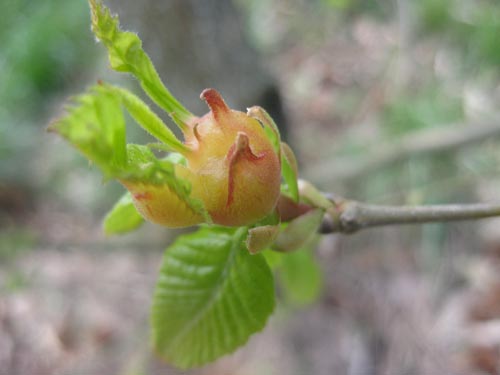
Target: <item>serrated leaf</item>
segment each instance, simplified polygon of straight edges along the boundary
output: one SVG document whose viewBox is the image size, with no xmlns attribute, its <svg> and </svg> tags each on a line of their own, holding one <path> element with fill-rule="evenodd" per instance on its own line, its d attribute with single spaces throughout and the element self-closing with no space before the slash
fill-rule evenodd
<svg viewBox="0 0 500 375">
<path fill-rule="evenodd" d="M 180 237 L 165 252 L 153 300 L 151 319 L 152 323 L 152 340 L 155 351 L 165 359 L 180 368 L 190 368 L 208 363 L 244 344 L 252 334 L 261 330 L 274 307 L 274 293 L 273 278 L 268 266 L 261 254 L 251 255 L 245 249 L 244 240 L 246 233 L 246 228 L 235 229 L 218 227 L 208 227 L 191 234 Z"/>
<path fill-rule="evenodd" d="M 97 165 L 104 173 L 107 178 L 145 178 L 149 180 L 158 179 L 161 174 L 161 163 L 147 147 L 131 144 L 126 144 L 125 124 L 121 107 L 121 97 L 104 85 L 97 85 L 89 89 L 87 93 L 76 97 L 66 111 L 66 115 L 55 121 L 49 126 L 49 130 L 56 131 L 82 152 L 89 160 Z M 172 175 L 173 167 L 165 166 L 165 175 Z"/>
<path fill-rule="evenodd" d="M 279 266 L 278 275 L 279 280 L 282 287 L 285 300 L 294 305 L 300 306 L 314 302 L 318 297 L 321 291 L 323 276 L 320 268 L 316 260 L 313 256 L 311 249 L 304 248 L 293 252 L 282 255 L 281 262 Z"/>
<path fill-rule="evenodd" d="M 108 85 L 96 85 L 85 94 L 77 97 L 74 104 L 68 110 L 66 115 L 52 124 L 49 129 L 58 132 L 101 169 L 107 179 L 114 178 L 124 182 L 140 183 L 147 185 L 165 186 L 185 207 L 196 214 L 203 216 L 206 222 L 210 223 L 211 219 L 201 200 L 190 197 L 191 187 L 190 183 L 175 174 L 175 164 L 168 160 L 159 160 L 147 146 L 132 144 L 126 144 L 125 125 L 121 107 L 123 97 Z"/>
<path fill-rule="evenodd" d="M 299 198 L 297 177 L 298 179 L 298 171 L 297 162 L 294 154 L 290 147 L 285 143 L 281 141 L 281 153 L 282 173 L 283 177 L 288 189 L 288 193 L 290 194 L 292 199 L 297 202 Z"/>
<path fill-rule="evenodd" d="M 73 99 L 73 103 L 66 108 L 66 115 L 52 123 L 49 127 L 49 131 L 56 131 L 76 147 L 91 161 L 98 165 L 106 177 L 110 177 L 126 168 L 127 160 L 125 126 L 119 98 L 97 85 L 84 94 Z"/>
<path fill-rule="evenodd" d="M 116 70 L 122 72 L 128 72 L 134 75 L 139 81 L 144 90 L 155 102 L 158 105 L 170 114 L 172 118 L 181 129 L 185 128 L 185 124 L 195 117 L 179 102 L 175 98 L 163 84 L 150 59 L 142 48 L 142 43 L 138 36 L 131 32 L 125 32 L 120 29 L 118 17 L 110 13 L 109 9 L 104 6 L 100 0 L 89 0 L 92 18 L 92 29 L 95 35 L 106 47 L 108 51 L 111 67 Z"/>
<path fill-rule="evenodd" d="M 104 231 L 107 235 L 127 233 L 136 229 L 145 221 L 137 211 L 132 200 L 131 194 L 127 192 L 120 199 L 106 216 L 103 223 Z"/>
</svg>

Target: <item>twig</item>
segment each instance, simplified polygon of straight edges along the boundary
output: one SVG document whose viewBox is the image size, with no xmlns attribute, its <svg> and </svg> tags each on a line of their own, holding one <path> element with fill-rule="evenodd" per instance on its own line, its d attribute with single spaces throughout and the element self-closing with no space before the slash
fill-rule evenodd
<svg viewBox="0 0 500 375">
<path fill-rule="evenodd" d="M 492 138 L 500 136 L 500 120 L 487 123 L 464 125 L 452 125 L 424 131 L 417 134 L 412 134 L 398 141 L 397 144 L 379 145 L 372 151 L 368 151 L 363 159 L 355 161 L 351 158 L 346 158 L 334 160 L 329 160 L 315 167 L 311 167 L 307 175 L 308 179 L 324 184 L 334 181 L 346 182 L 363 177 L 372 172 L 406 159 L 418 156 L 428 156 L 438 153 L 451 152 L 466 146 Z"/>
<path fill-rule="evenodd" d="M 337 201 L 334 206 L 327 211 L 329 213 L 323 222 L 320 232 L 324 234 L 329 233 L 352 233 L 364 228 L 380 226 L 424 223 L 458 221 L 463 220 L 474 220 L 491 217 L 500 216 L 500 204 L 465 204 L 443 205 L 413 206 L 388 206 L 367 204 L 354 201 Z"/>
</svg>

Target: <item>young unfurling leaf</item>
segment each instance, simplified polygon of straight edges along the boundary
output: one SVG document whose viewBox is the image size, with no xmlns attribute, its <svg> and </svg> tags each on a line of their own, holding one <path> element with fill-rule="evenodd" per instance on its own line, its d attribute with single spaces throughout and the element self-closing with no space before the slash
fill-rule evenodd
<svg viewBox="0 0 500 375">
<path fill-rule="evenodd" d="M 126 107 L 130 104 L 123 101 L 134 101 L 136 115 L 148 118 L 149 114 L 146 105 L 134 96 L 123 97 L 121 90 L 109 85 L 100 84 L 93 87 L 87 93 L 76 98 L 76 104 L 69 107 L 67 115 L 52 124 L 49 129 L 59 133 L 83 153 L 103 171 L 107 179 L 114 178 L 121 182 L 131 193 L 135 205 L 142 216 L 154 222 L 173 227 L 192 225 L 211 220 L 201 201 L 191 195 L 191 182 L 181 176 L 185 171 L 185 167 L 180 164 L 175 164 L 167 160 L 160 160 L 145 146 L 125 143 L 125 126 L 122 110 L 122 105 Z M 180 151 L 184 151 L 183 145 L 172 134 L 165 132 L 162 138 L 170 137 L 170 144 Z M 144 127 L 152 127 L 151 122 Z"/>
<path fill-rule="evenodd" d="M 185 141 L 181 142 L 141 100 L 126 90 L 102 83 L 80 98 L 85 99 L 52 127 L 71 142 L 102 169 L 108 178 L 116 178 L 131 192 L 133 201 L 139 213 L 147 220 L 169 227 L 184 227 L 206 222 L 229 226 L 251 225 L 274 212 L 280 192 L 281 167 L 279 137 L 276 126 L 268 118 L 265 127 L 254 118 L 244 113 L 230 109 L 216 90 L 205 89 L 201 96 L 211 110 L 203 116 L 197 118 L 181 105 L 164 86 L 136 34 L 120 30 L 117 16 L 112 15 L 98 0 L 90 0 L 92 15 L 92 28 L 97 37 L 108 49 L 111 66 L 117 70 L 131 73 L 137 78 L 148 95 L 161 106 L 182 129 Z M 140 148 L 125 148 L 125 131 L 121 107 L 126 109 L 141 126 L 161 142 L 153 147 L 182 154 L 187 163 L 179 164 L 158 160 L 151 151 L 145 160 L 137 160 L 131 152 Z M 111 138 L 100 130 L 113 131 Z M 78 133 L 81 129 L 85 132 L 85 140 Z"/>
<path fill-rule="evenodd" d="M 111 14 L 108 8 L 104 7 L 100 0 L 89 0 L 92 18 L 92 30 L 97 38 L 105 45 L 108 51 L 110 63 L 112 68 L 118 71 L 131 73 L 138 79 L 145 92 L 162 108 L 170 114 L 175 113 L 176 122 L 182 129 L 185 122 L 189 122 L 194 116 L 180 103 L 175 99 L 168 89 L 164 86 L 149 57 L 142 48 L 142 43 L 138 36 L 131 32 L 122 31 L 119 26 L 119 22 L 118 17 Z"/>
<path fill-rule="evenodd" d="M 137 229 L 144 221 L 143 217 L 138 213 L 133 203 L 130 193 L 126 192 L 106 216 L 103 223 L 104 231 L 107 235 L 116 234 L 123 234 Z"/>
</svg>

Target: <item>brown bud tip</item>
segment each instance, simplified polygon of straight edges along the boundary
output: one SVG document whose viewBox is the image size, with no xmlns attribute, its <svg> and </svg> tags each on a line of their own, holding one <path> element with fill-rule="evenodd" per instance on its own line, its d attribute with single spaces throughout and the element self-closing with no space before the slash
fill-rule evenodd
<svg viewBox="0 0 500 375">
<path fill-rule="evenodd" d="M 201 99 L 205 101 L 211 110 L 216 120 L 220 120 L 223 115 L 230 112 L 230 109 L 227 105 L 219 93 L 214 89 L 209 88 L 204 90 L 203 91 L 200 96 Z"/>
</svg>

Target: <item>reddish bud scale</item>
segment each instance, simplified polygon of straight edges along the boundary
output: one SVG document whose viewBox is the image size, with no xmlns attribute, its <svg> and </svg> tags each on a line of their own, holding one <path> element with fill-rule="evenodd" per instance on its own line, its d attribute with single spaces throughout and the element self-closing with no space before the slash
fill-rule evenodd
<svg viewBox="0 0 500 375">
<path fill-rule="evenodd" d="M 190 151 L 185 154 L 188 163 L 187 168 L 179 165 L 175 168 L 178 176 L 189 181 L 192 186 L 191 197 L 202 201 L 214 223 L 227 226 L 240 226 L 252 224 L 271 213 L 275 208 L 280 192 L 281 170 L 280 159 L 258 121 L 242 112 L 231 110 L 215 89 L 206 89 L 200 96 L 206 101 L 211 111 L 202 117 L 196 119 L 184 130 L 185 142 Z M 161 191 L 157 188 L 138 186 L 129 183 L 125 186 L 133 193 L 134 201 L 140 213 L 148 220 L 171 227 L 189 226 L 203 221 L 200 215 L 195 215 L 167 191 Z M 151 199 L 140 199 L 138 194 L 150 193 Z"/>
</svg>

